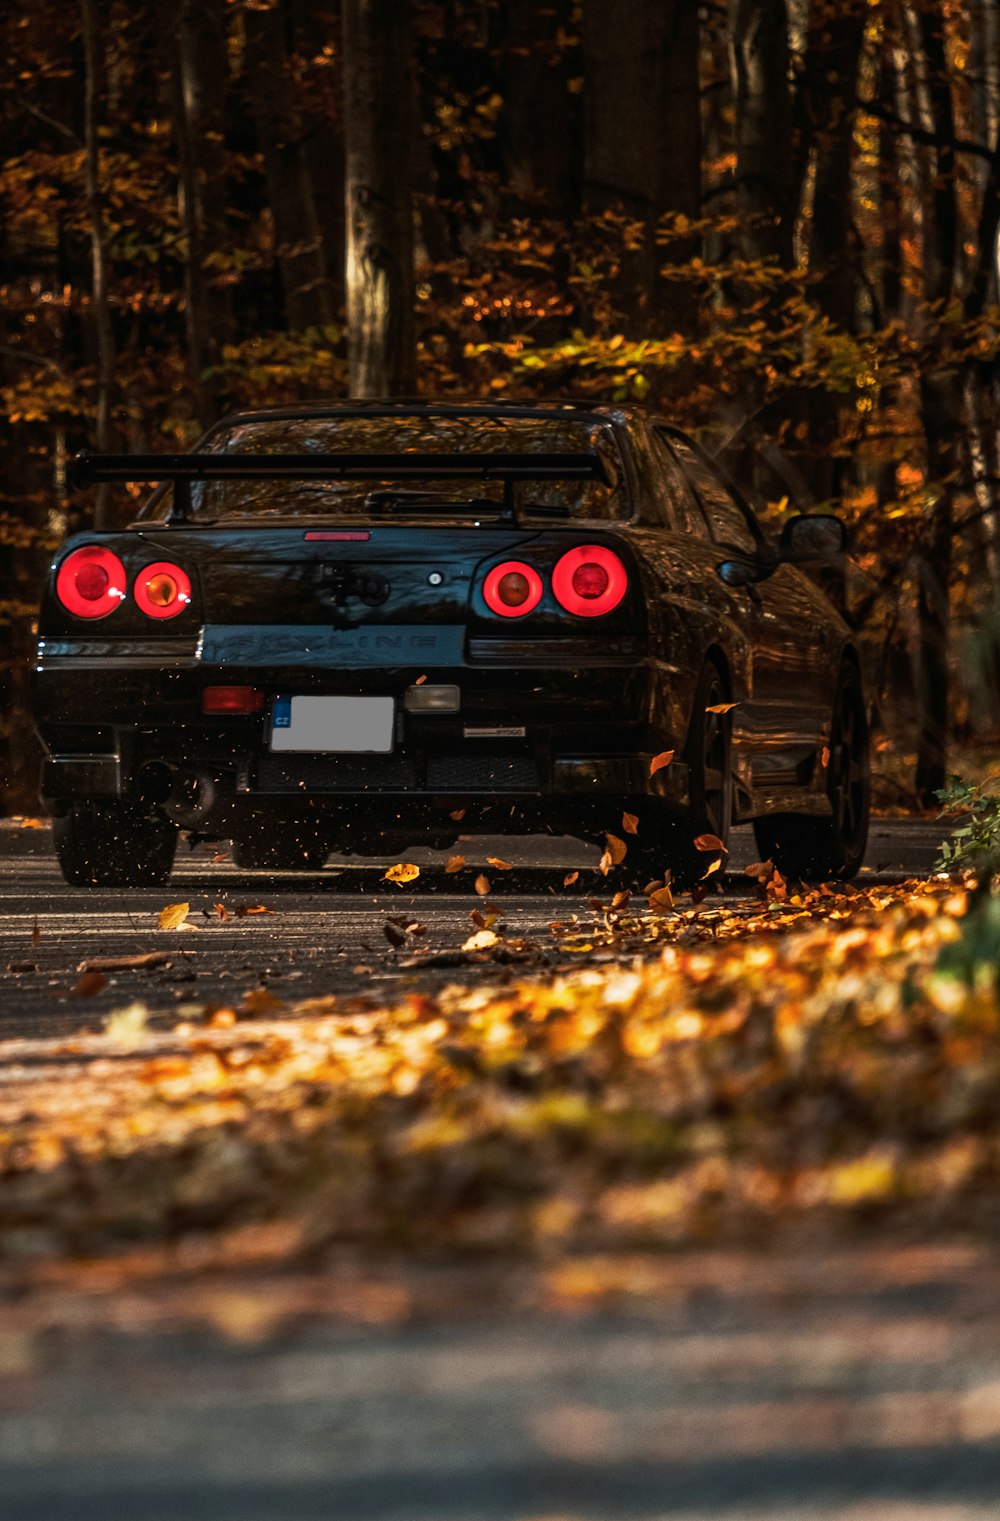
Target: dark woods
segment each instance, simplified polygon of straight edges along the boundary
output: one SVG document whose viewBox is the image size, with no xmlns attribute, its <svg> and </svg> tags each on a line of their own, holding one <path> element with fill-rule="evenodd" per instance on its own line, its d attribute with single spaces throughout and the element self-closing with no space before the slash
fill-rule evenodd
<svg viewBox="0 0 1000 1521">
<path fill-rule="evenodd" d="M 927 799 L 944 780 L 948 739 L 988 740 L 1000 733 L 1000 692 L 992 643 L 980 643 L 975 682 L 962 655 L 967 632 L 989 621 L 1000 568 L 996 240 L 1000 201 L 1000 0 L 476 0 L 40 0 L 4 11 L 0 185 L 0 428 L 0 625 L 3 629 L 1 807 L 31 809 L 34 779 L 23 688 L 39 570 L 68 526 L 119 521 L 128 503 L 67 492 L 64 459 L 79 446 L 152 449 L 187 445 L 226 408 L 332 395 L 583 395 L 656 401 L 752 480 L 773 523 L 797 508 L 832 501 L 851 524 L 867 583 L 846 604 L 877 652 L 886 786 Z"/>
</svg>

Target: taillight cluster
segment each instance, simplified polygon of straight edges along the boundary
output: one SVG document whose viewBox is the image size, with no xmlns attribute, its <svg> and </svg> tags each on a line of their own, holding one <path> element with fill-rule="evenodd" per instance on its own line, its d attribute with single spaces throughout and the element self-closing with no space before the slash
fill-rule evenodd
<svg viewBox="0 0 1000 1521">
<path fill-rule="evenodd" d="M 105 546 L 91 545 L 74 550 L 60 565 L 56 578 L 56 594 L 62 606 L 74 616 L 90 619 L 104 618 L 127 600 L 128 580 L 124 566 L 118 556 Z M 191 603 L 191 582 L 185 571 L 171 562 L 158 561 L 145 566 L 134 578 L 131 591 L 136 603 L 146 616 L 157 619 L 170 619 L 181 613 Z"/>
<path fill-rule="evenodd" d="M 628 589 L 628 575 L 624 564 L 617 554 L 604 545 L 578 545 L 562 555 L 552 571 L 551 583 L 554 596 L 564 610 L 576 616 L 595 617 L 611 612 L 621 603 Z M 543 595 L 543 581 L 538 571 L 522 561 L 505 561 L 491 569 L 484 582 L 483 595 L 489 609 L 500 616 L 513 618 L 525 616 L 537 607 Z"/>
</svg>

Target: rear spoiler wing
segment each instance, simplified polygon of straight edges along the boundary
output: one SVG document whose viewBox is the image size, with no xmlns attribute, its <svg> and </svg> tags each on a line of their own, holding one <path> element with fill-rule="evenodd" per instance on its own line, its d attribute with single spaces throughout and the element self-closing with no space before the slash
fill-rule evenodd
<svg viewBox="0 0 1000 1521">
<path fill-rule="evenodd" d="M 177 454 L 94 454 L 83 450 L 70 461 L 69 476 L 72 484 L 82 487 L 100 482 L 155 483 L 170 481 L 189 487 L 192 481 L 285 479 L 289 480 L 410 479 L 471 478 L 503 481 L 506 503 L 512 506 L 514 484 L 519 481 L 589 479 L 614 485 L 607 461 L 596 453 L 475 453 Z M 190 492 L 177 493 L 171 519 L 184 522 L 190 511 Z"/>
</svg>

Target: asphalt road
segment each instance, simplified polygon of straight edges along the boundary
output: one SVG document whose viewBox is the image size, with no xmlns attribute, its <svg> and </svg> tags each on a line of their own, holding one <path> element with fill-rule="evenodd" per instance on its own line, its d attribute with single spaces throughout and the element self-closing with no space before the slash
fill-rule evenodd
<svg viewBox="0 0 1000 1521">
<path fill-rule="evenodd" d="M 588 895 L 609 895 L 593 848 L 566 838 L 468 840 L 457 845 L 470 867 L 455 877 L 443 874 L 444 853 L 412 850 L 405 857 L 423 866 L 420 880 L 403 891 L 382 879 L 391 857 L 379 864 L 334 858 L 317 874 L 240 872 L 228 860 L 213 862 L 216 846 L 181 852 L 169 887 L 125 891 L 65 886 L 53 858 L 48 830 L 0 826 L 0 1036 L 65 1034 L 75 1029 L 98 1029 L 108 1011 L 137 999 L 171 1017 L 189 1005 L 237 1004 L 248 990 L 265 987 L 282 1000 L 365 990 L 377 995 L 454 980 L 471 982 L 503 973 L 496 963 L 468 964 L 455 955 L 472 930 L 469 911 L 484 906 L 473 885 L 480 868 L 492 883 L 490 902 L 501 911 L 508 935 L 528 939 L 533 947 L 528 965 L 544 972 L 561 964 L 548 924 L 576 913 L 589 922 Z M 874 824 L 863 881 L 897 880 L 931 871 L 946 827 L 934 821 L 886 820 Z M 82 964 L 94 958 L 144 957 L 152 952 L 167 958 L 156 966 L 108 973 L 103 989 L 86 999 L 72 996 Z M 735 830 L 725 901 L 734 902 L 751 890 L 739 869 L 756 856 L 750 829 Z M 403 952 L 393 949 L 386 938 L 385 919 L 395 914 L 425 928 Z M 174 901 L 192 905 L 187 926 L 175 932 L 158 929 L 159 910 Z M 425 946 L 443 953 L 444 964 L 415 971 L 400 964 L 409 953 Z M 514 863 L 510 873 L 488 866 L 490 854 Z M 580 880 L 568 890 L 563 878 L 576 869 Z M 272 912 L 240 914 L 261 905 Z M 219 903 L 231 917 L 218 916 Z"/>
</svg>

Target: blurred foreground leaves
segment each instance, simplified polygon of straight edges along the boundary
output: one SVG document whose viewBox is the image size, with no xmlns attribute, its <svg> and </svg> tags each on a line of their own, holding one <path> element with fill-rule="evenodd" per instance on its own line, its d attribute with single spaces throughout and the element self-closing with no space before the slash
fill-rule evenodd
<svg viewBox="0 0 1000 1521">
<path fill-rule="evenodd" d="M 831 889 L 717 918 L 693 936 L 690 917 L 633 916 L 601 908 L 578 969 L 550 977 L 406 995 L 389 1008 L 368 997 L 316 999 L 285 1008 L 268 993 L 233 1009 L 205 1008 L 171 1029 L 140 1006 L 112 1016 L 105 1034 L 55 1041 L 7 1041 L 0 1049 L 7 1077 L 0 1099 L 0 1250 L 14 1258 L 65 1252 L 98 1255 L 141 1241 L 163 1242 L 245 1226 L 282 1223 L 291 1254 L 340 1247 L 396 1251 L 472 1250 L 530 1255 L 726 1241 L 767 1241 L 782 1224 L 878 1219 L 920 1229 L 992 1231 L 1000 1221 L 1000 1011 L 992 963 L 983 977 L 954 970 L 969 896 L 941 879 L 892 889 Z M 501 938 L 487 924 L 475 948 L 486 955 Z"/>
</svg>

